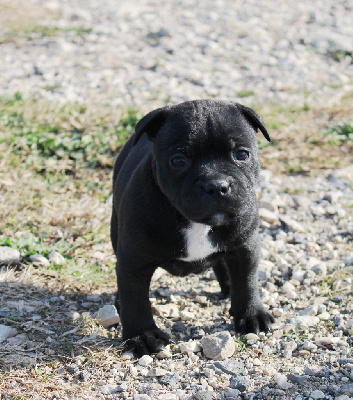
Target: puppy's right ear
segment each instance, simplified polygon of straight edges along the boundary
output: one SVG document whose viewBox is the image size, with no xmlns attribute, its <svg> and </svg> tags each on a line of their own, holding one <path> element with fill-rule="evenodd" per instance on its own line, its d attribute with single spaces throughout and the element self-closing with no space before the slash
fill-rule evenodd
<svg viewBox="0 0 353 400">
<path fill-rule="evenodd" d="M 152 141 L 163 124 L 167 116 L 168 111 L 170 107 L 162 107 L 164 108 L 159 108 L 149 113 L 145 116 L 136 124 L 135 129 L 135 135 L 133 141 L 133 145 L 135 145 L 143 133 L 147 133 L 148 139 Z"/>
</svg>

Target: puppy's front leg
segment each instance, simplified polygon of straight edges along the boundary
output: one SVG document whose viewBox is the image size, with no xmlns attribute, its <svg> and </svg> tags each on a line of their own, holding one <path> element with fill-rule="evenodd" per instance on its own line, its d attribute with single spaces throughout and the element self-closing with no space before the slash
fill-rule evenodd
<svg viewBox="0 0 353 400">
<path fill-rule="evenodd" d="M 274 320 L 273 316 L 265 310 L 259 293 L 257 271 L 260 250 L 258 235 L 254 233 L 254 236 L 245 244 L 229 255 L 225 256 L 225 261 L 228 271 L 231 283 L 231 313 L 234 318 L 235 328 L 236 332 L 243 333 L 266 331 L 270 329 L 271 324 Z"/>
<path fill-rule="evenodd" d="M 118 290 L 120 307 L 120 315 L 123 332 L 123 340 L 126 341 L 126 349 L 132 351 L 136 356 L 140 357 L 143 355 L 158 352 L 165 345 L 169 343 L 169 336 L 158 328 L 153 319 L 149 297 L 149 288 L 152 275 L 156 268 L 146 267 L 134 267 L 134 264 L 120 257 L 117 267 Z"/>
</svg>

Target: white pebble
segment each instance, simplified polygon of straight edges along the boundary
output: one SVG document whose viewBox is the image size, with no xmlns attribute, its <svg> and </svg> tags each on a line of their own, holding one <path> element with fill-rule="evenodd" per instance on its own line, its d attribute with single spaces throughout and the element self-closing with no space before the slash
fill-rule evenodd
<svg viewBox="0 0 353 400">
<path fill-rule="evenodd" d="M 144 367 L 149 365 L 153 362 L 153 358 L 148 355 L 145 355 L 143 356 L 139 359 L 138 364 Z"/>
</svg>

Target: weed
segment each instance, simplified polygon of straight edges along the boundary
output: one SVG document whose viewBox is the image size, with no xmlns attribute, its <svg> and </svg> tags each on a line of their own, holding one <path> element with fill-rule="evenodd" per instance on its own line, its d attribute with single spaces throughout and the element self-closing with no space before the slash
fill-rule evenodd
<svg viewBox="0 0 353 400">
<path fill-rule="evenodd" d="M 237 97 L 242 98 L 250 97 L 255 95 L 255 92 L 253 91 L 249 91 L 243 90 L 245 91 L 240 91 L 236 93 Z"/>
<path fill-rule="evenodd" d="M 286 168 L 287 172 L 291 174 L 299 174 L 304 172 L 303 167 L 301 164 L 289 164 Z"/>
<path fill-rule="evenodd" d="M 342 121 L 337 124 L 330 127 L 326 130 L 323 134 L 327 141 L 331 143 L 333 142 L 337 144 L 339 144 L 343 142 L 347 142 L 352 145 L 353 145 L 353 122 L 352 120 L 348 120 L 346 121 Z"/>
<path fill-rule="evenodd" d="M 15 29 L 10 31 L 6 36 L 4 42 L 8 41 L 12 41 L 18 37 L 24 37 L 28 40 L 32 40 L 38 36 L 43 37 L 52 37 L 66 35 L 83 36 L 92 32 L 92 28 L 86 28 L 79 26 L 64 27 L 45 25 L 30 25 L 19 29 Z"/>
<path fill-rule="evenodd" d="M 337 51 L 333 51 L 329 54 L 335 61 L 339 62 L 349 57 L 351 60 L 352 63 L 353 61 L 353 53 L 352 51 L 336 50 Z"/>
<path fill-rule="evenodd" d="M 244 336 L 239 336 L 241 337 L 235 337 L 233 338 L 235 342 L 238 346 L 238 352 L 246 350 L 247 345 L 246 344 L 246 340 Z"/>
<path fill-rule="evenodd" d="M 41 162 L 44 169 L 49 160 L 67 160 L 67 166 L 82 167 L 109 167 L 113 165 L 115 153 L 124 144 L 126 140 L 133 132 L 138 119 L 136 111 L 131 108 L 116 126 L 102 126 L 101 121 L 95 121 L 94 127 L 86 125 L 85 115 L 86 107 L 72 104 L 71 108 L 60 108 L 55 112 L 57 116 L 63 115 L 63 118 L 52 118 L 46 122 L 35 116 L 27 116 L 23 99 L 19 92 L 13 98 L 9 99 L 0 98 L 1 109 L 0 114 L 0 127 L 6 132 L 0 142 L 13 146 L 14 153 L 23 156 L 38 156 L 43 158 Z"/>
<path fill-rule="evenodd" d="M 282 336 L 290 338 L 296 341 L 297 342 L 301 340 L 308 339 L 308 334 L 300 332 L 298 328 L 295 328 L 291 331 L 283 334 L 285 335 Z"/>
</svg>

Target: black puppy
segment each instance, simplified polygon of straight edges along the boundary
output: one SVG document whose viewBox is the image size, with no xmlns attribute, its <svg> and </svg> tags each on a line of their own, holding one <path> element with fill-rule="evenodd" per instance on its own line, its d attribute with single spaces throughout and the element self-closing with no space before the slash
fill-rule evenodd
<svg viewBox="0 0 353 400">
<path fill-rule="evenodd" d="M 222 295 L 231 295 L 231 312 L 235 321 L 235 331 L 243 333 L 269 329 L 274 318 L 263 308 L 257 285 L 257 269 L 259 257 L 258 210 L 255 188 L 259 173 L 256 132 L 258 128 L 269 142 L 270 137 L 261 119 L 252 109 L 233 102 L 206 100 L 199 100 L 153 110 L 137 123 L 135 133 L 125 145 L 115 164 L 113 182 L 113 209 L 111 223 L 111 238 L 117 261 L 118 294 L 116 304 L 120 312 L 124 340 L 128 340 L 128 347 L 139 356 L 157 351 L 169 342 L 169 336 L 158 328 L 153 319 L 149 298 L 149 288 L 152 275 L 158 266 L 174 275 L 183 276 L 204 271 L 207 267 L 213 267 L 221 287 Z"/>
</svg>

